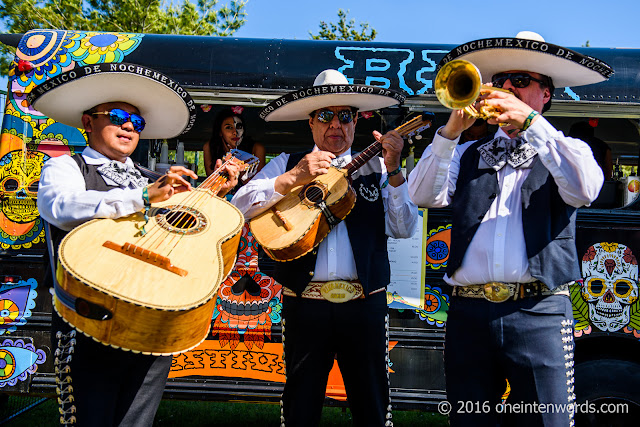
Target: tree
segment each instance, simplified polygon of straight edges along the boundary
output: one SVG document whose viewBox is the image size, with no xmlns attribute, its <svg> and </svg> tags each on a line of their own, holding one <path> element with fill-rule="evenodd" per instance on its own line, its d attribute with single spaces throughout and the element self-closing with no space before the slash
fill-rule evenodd
<svg viewBox="0 0 640 427">
<path fill-rule="evenodd" d="M 124 32 L 229 36 L 246 23 L 246 15 L 245 6 L 248 0 L 231 0 L 229 4 L 217 8 L 218 0 L 197 0 L 197 5 L 185 0 L 181 6 L 174 6 L 171 2 L 167 5 L 159 0 L 4 0 L 5 7 L 0 9 L 0 20 L 10 33 L 23 33 L 36 28 L 59 29 L 66 29 L 82 31 L 103 31 Z M 6 76 L 16 49 L 0 45 L 2 54 L 0 61 L 0 73 Z"/>
<path fill-rule="evenodd" d="M 334 40 L 357 41 L 370 41 L 374 40 L 377 34 L 376 30 L 370 27 L 368 23 L 360 23 L 361 30 L 359 33 L 355 28 L 355 19 L 352 19 L 347 22 L 347 16 L 350 10 L 344 11 L 339 8 L 338 13 L 339 20 L 337 24 L 331 22 L 327 23 L 323 21 L 320 22 L 320 31 L 316 36 L 312 32 L 308 32 L 313 40 Z"/>
</svg>

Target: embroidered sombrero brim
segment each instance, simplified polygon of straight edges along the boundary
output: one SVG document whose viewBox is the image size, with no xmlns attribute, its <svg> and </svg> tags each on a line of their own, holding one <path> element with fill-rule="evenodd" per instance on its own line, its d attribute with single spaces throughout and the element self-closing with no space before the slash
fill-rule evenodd
<svg viewBox="0 0 640 427">
<path fill-rule="evenodd" d="M 493 75 L 501 72 L 518 70 L 535 72 L 551 77 L 555 87 L 578 86 L 598 83 L 606 80 L 614 74 L 612 67 L 600 60 L 560 46 L 545 42 L 543 38 L 536 33 L 522 32 L 515 37 L 509 38 L 490 38 L 468 42 L 453 49 L 441 60 L 439 67 L 454 59 L 463 59 L 472 63 L 479 69 L 484 83 L 489 82 Z"/>
<path fill-rule="evenodd" d="M 146 122 L 146 128 L 140 133 L 140 138 L 151 139 L 172 138 L 188 131 L 195 124 L 196 112 L 195 103 L 187 92 L 173 79 L 157 71 L 136 64 L 120 63 L 107 63 L 76 68 L 54 77 L 32 89 L 27 98 L 36 110 L 61 123 L 78 128 L 83 128 L 81 120 L 83 112 L 97 105 L 112 102 L 126 102 L 136 107 Z"/>
<path fill-rule="evenodd" d="M 349 106 L 354 107 L 361 111 L 372 111 L 403 103 L 406 96 L 396 91 L 380 87 L 356 84 L 350 84 L 343 74 L 335 70 L 325 70 L 317 76 L 313 86 L 291 92 L 269 103 L 260 113 L 260 117 L 266 121 L 292 121 L 309 119 L 309 114 L 317 109 L 333 106 Z"/>
</svg>

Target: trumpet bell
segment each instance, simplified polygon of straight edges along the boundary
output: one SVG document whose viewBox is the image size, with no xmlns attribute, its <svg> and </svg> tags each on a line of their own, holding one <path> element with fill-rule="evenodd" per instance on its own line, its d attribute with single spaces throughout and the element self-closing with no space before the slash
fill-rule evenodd
<svg viewBox="0 0 640 427">
<path fill-rule="evenodd" d="M 452 109 L 463 109 L 473 104 L 480 94 L 482 86 L 480 73 L 476 66 L 470 62 L 465 60 L 453 60 L 442 66 L 437 75 L 434 84 L 436 96 L 441 103 L 446 107 Z"/>
</svg>

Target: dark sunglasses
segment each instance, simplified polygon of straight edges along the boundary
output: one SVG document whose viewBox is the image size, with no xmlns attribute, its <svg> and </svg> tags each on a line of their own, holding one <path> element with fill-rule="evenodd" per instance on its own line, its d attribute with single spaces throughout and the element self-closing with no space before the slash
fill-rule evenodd
<svg viewBox="0 0 640 427">
<path fill-rule="evenodd" d="M 112 124 L 120 126 L 129 121 L 131 122 L 135 131 L 139 133 L 142 132 L 145 127 L 146 123 L 143 117 L 137 114 L 133 113 L 129 113 L 121 109 L 111 109 L 113 110 L 102 112 L 92 112 L 91 115 L 108 115 L 109 119 Z"/>
<path fill-rule="evenodd" d="M 320 122 L 325 123 L 330 123 L 333 119 L 336 114 L 337 114 L 339 122 L 343 124 L 347 124 L 352 122 L 354 114 L 351 110 L 344 109 L 346 110 L 341 110 L 336 113 L 330 110 L 322 110 L 317 113 L 317 117 Z"/>
<path fill-rule="evenodd" d="M 535 78 L 527 73 L 501 73 L 497 74 L 492 77 L 492 83 L 494 87 L 501 88 L 503 87 L 507 80 L 510 80 L 512 85 L 517 88 L 527 88 L 532 80 L 544 85 L 547 83 L 542 80 Z"/>
</svg>

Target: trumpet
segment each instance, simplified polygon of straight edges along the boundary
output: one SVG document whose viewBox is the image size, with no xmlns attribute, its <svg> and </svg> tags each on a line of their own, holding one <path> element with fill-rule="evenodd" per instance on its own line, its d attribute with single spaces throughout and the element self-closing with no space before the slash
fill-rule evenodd
<svg viewBox="0 0 640 427">
<path fill-rule="evenodd" d="M 486 120 L 491 118 L 495 118 L 503 112 L 498 108 L 490 106 L 483 106 L 478 110 L 473 105 L 481 93 L 492 91 L 512 92 L 505 89 L 488 86 L 482 84 L 481 75 L 477 67 L 469 61 L 463 60 L 453 60 L 442 66 L 436 77 L 434 85 L 437 98 L 445 107 L 452 109 L 463 109 L 469 116 Z"/>
</svg>

